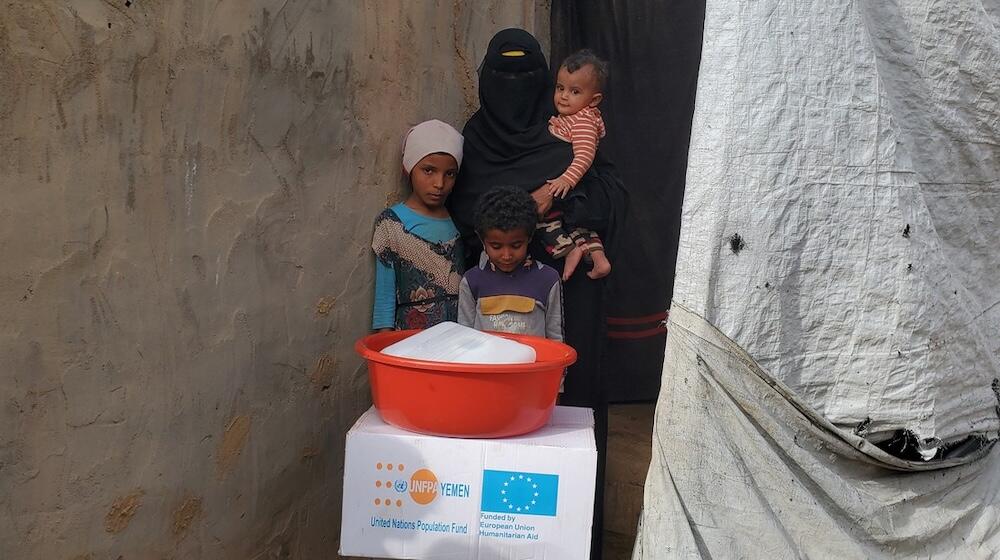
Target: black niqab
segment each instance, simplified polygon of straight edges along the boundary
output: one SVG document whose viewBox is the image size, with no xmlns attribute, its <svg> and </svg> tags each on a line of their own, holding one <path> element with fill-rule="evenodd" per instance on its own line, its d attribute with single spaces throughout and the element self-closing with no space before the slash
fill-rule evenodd
<svg viewBox="0 0 1000 560">
<path fill-rule="evenodd" d="M 480 108 L 469 120 L 464 128 L 464 159 L 455 188 L 449 199 L 450 214 L 465 239 L 470 267 L 476 264 L 481 246 L 473 230 L 474 205 L 479 196 L 495 186 L 510 185 L 533 191 L 564 172 L 573 159 L 572 145 L 555 137 L 548 131 L 548 119 L 554 114 L 553 83 L 546 59 L 536 39 L 524 30 L 513 28 L 498 32 L 491 41 L 479 71 Z M 627 206 L 627 197 L 617 172 L 599 149 L 594 164 L 561 207 L 567 226 L 588 228 L 600 232 L 610 255 L 614 253 L 615 230 Z M 535 256 L 561 270 L 562 262 L 555 262 L 534 250 Z"/>
<path fill-rule="evenodd" d="M 449 200 L 452 217 L 473 249 L 478 246 L 472 230 L 473 210 L 478 197 L 495 186 L 510 185 L 533 191 L 565 170 L 572 160 L 571 144 L 553 137 L 548 131 L 548 118 L 554 114 L 552 95 L 553 84 L 545 57 L 536 39 L 526 31 L 519 29 L 507 29 L 497 33 L 491 41 L 479 71 L 480 108 L 469 120 L 463 130 L 465 141 L 463 164 L 454 190 Z M 521 51 L 522 56 L 506 56 L 502 53 Z M 470 258 L 478 260 L 478 250 L 473 250 Z"/>
<path fill-rule="evenodd" d="M 510 185 L 533 191 L 564 172 L 572 160 L 572 144 L 554 137 L 548 130 L 548 119 L 554 112 L 551 74 L 538 42 L 527 31 L 507 28 L 493 36 L 479 72 L 481 108 L 469 119 L 462 132 L 465 138 L 463 163 L 454 189 L 449 198 L 451 216 L 466 240 L 466 254 L 469 266 L 477 266 L 481 246 L 473 228 L 473 210 L 478 197 L 495 186 Z M 599 361 L 604 339 L 603 282 L 590 280 L 585 274 L 587 267 L 581 266 L 563 286 L 566 341 L 577 350 L 579 359 L 567 379 L 565 399 L 572 402 L 600 404 L 604 391 Z M 559 202 L 566 227 L 584 227 L 598 232 L 605 243 L 610 259 L 614 258 L 615 228 L 620 224 L 627 206 L 627 196 L 617 171 L 599 150 L 595 161 L 568 198 Z M 563 260 L 553 260 L 536 242 L 531 247 L 532 256 L 562 271 Z M 508 56 L 517 50 L 520 56 Z"/>
<path fill-rule="evenodd" d="M 539 131 L 538 123 L 546 120 L 552 113 L 551 83 L 546 60 L 537 41 L 528 33 L 519 29 L 507 29 L 499 33 L 491 40 L 485 57 L 479 69 L 480 85 L 479 91 L 482 115 L 478 117 L 482 131 L 502 136 L 507 141 L 495 145 L 499 152 L 504 152 L 521 144 L 532 141 Z M 505 152 L 503 156 L 517 155 Z"/>
</svg>

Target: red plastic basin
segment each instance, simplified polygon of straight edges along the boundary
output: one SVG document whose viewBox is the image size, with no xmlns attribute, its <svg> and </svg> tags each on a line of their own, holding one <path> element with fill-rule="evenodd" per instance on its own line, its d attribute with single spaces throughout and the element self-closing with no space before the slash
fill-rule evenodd
<svg viewBox="0 0 1000 560">
<path fill-rule="evenodd" d="M 408 330 L 372 334 L 357 341 L 355 349 L 368 362 L 369 378 L 374 404 L 383 420 L 402 429 L 430 435 L 469 438 L 498 438 L 524 434 L 538 429 L 546 424 L 553 410 L 564 368 L 575 362 L 577 356 L 575 350 L 562 343 L 534 336 L 492 333 L 534 347 L 537 362 L 525 364 L 459 364 L 410 359 L 381 354 L 382 349 L 420 331 Z"/>
</svg>

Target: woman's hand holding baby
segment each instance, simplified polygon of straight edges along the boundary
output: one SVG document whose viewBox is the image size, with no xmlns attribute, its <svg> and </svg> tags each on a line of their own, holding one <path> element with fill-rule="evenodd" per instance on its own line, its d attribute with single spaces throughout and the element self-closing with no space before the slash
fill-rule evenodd
<svg viewBox="0 0 1000 560">
<path fill-rule="evenodd" d="M 537 206 L 539 216 L 543 216 L 551 209 L 553 202 L 553 197 L 548 182 L 531 193 L 531 195 Z"/>
</svg>

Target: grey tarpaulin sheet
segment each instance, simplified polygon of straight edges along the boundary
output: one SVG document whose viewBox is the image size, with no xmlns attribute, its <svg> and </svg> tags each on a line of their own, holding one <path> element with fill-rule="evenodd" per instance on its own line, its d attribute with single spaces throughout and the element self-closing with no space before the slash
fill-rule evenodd
<svg viewBox="0 0 1000 560">
<path fill-rule="evenodd" d="M 990 558 L 1000 554 L 1000 454 L 987 446 L 964 458 L 967 464 L 941 469 L 946 465 L 900 461 L 850 432 L 837 429 L 757 366 L 747 354 L 699 316 L 675 304 L 669 316 L 666 369 L 654 426 L 653 454 L 634 559 L 713 558 L 850 558 L 911 557 Z"/>
<path fill-rule="evenodd" d="M 906 427 L 924 439 L 950 440 L 969 432 L 998 430 L 997 401 L 990 383 L 1000 376 L 1000 182 L 1000 16 L 978 0 L 885 2 L 740 0 L 708 3 L 673 299 L 704 316 L 832 422 L 853 427 L 869 418 L 872 435 Z"/>
<path fill-rule="evenodd" d="M 952 461 L 907 462 L 890 457 L 870 444 L 903 430 L 915 435 L 926 458 L 955 441 L 994 441 L 1000 426 L 995 388 L 1000 369 L 1000 2 L 975 0 L 870 2 L 785 0 L 708 1 L 672 311 L 637 558 L 710 557 L 948 556 L 985 558 L 1000 553 L 997 452 L 987 444 Z"/>
</svg>

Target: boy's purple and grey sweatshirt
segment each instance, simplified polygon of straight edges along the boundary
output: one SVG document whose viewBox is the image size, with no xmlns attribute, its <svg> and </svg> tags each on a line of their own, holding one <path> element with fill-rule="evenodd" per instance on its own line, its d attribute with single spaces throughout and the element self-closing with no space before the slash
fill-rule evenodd
<svg viewBox="0 0 1000 560">
<path fill-rule="evenodd" d="M 534 335 L 563 342 L 563 315 L 561 286 L 559 274 L 552 268 L 529 258 L 523 265 L 509 273 L 502 272 L 491 265 L 484 251 L 478 266 L 467 271 L 462 279 L 459 290 L 458 323 L 480 330 Z"/>
</svg>

